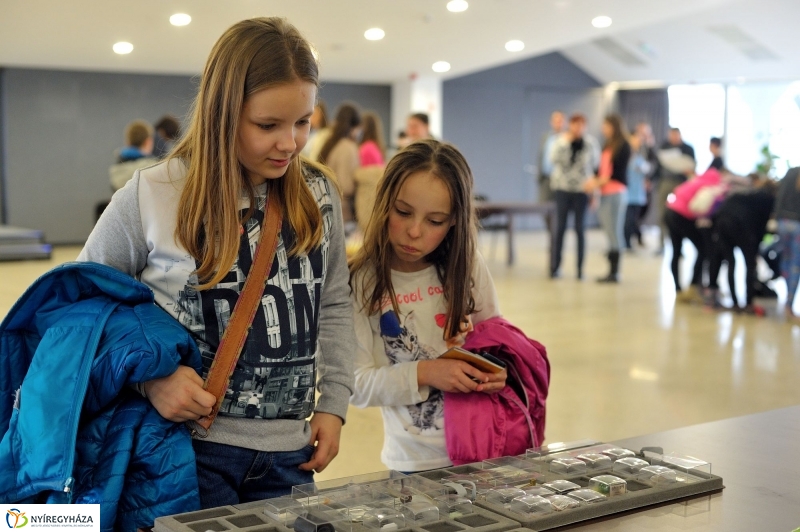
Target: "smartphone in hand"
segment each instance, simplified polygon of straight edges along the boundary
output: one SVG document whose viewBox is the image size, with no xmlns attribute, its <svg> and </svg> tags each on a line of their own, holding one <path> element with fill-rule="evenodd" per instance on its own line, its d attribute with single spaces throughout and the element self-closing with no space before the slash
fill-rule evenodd
<svg viewBox="0 0 800 532">
<path fill-rule="evenodd" d="M 461 360 L 469 363 L 481 371 L 494 374 L 502 372 L 505 369 L 506 365 L 503 361 L 487 353 L 476 354 L 459 347 L 453 347 L 444 353 L 440 358 Z"/>
</svg>

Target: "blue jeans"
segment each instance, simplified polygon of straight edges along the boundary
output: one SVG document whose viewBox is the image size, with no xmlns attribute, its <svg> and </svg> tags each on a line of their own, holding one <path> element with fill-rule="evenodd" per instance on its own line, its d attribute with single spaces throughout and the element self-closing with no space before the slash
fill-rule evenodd
<svg viewBox="0 0 800 532">
<path fill-rule="evenodd" d="M 193 440 L 193 446 L 195 451 L 201 503 L 202 509 L 261 500 L 290 494 L 292 486 L 313 482 L 313 472 L 299 470 L 298 466 L 309 461 L 314 450 L 314 446 L 308 445 L 296 451 L 280 452 L 265 452 L 198 440 Z"/>
<path fill-rule="evenodd" d="M 787 295 L 786 306 L 791 309 L 800 283 L 800 222 L 788 219 L 778 219 L 780 243 L 782 247 L 781 256 L 781 273 L 786 281 L 788 294 Z"/>
</svg>

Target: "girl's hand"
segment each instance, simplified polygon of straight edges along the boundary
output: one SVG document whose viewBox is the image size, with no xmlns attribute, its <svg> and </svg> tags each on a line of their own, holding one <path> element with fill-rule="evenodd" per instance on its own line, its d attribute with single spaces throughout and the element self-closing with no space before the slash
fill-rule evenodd
<svg viewBox="0 0 800 532">
<path fill-rule="evenodd" d="M 476 391 L 482 392 L 488 394 L 494 394 L 500 392 L 506 385 L 507 375 L 507 371 L 503 370 L 502 372 L 494 374 L 485 374 L 490 376 L 490 380 L 485 384 L 480 385 Z"/>
<path fill-rule="evenodd" d="M 177 370 L 170 376 L 145 382 L 144 387 L 147 398 L 164 419 L 175 422 L 183 422 L 189 420 L 195 420 L 210 414 L 217 398 L 212 394 L 203 389 L 203 379 L 191 368 L 187 366 L 179 366 Z"/>
<path fill-rule="evenodd" d="M 314 471 L 320 474 L 327 466 L 338 455 L 341 430 L 343 424 L 342 419 L 333 414 L 321 412 L 315 412 L 309 423 L 311 430 L 311 438 L 310 445 L 316 444 L 316 448 L 309 462 L 300 465 L 299 469 L 306 471 Z"/>
<path fill-rule="evenodd" d="M 590 178 L 584 182 L 583 187 L 584 191 L 588 194 L 592 194 L 597 187 L 597 179 L 595 178 Z"/>
<path fill-rule="evenodd" d="M 417 377 L 419 386 L 430 386 L 445 392 L 460 393 L 469 393 L 477 391 L 484 391 L 486 387 L 493 388 L 497 385 L 497 376 L 482 372 L 470 364 L 461 360 L 445 359 L 419 361 L 417 368 Z"/>
<path fill-rule="evenodd" d="M 591 194 L 589 200 L 589 209 L 592 211 L 597 211 L 599 207 L 600 199 L 598 195 L 596 194 Z"/>
</svg>

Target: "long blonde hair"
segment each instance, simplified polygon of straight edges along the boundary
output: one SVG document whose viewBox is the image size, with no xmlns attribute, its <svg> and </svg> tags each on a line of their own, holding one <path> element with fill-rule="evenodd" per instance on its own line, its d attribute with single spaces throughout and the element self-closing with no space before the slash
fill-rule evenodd
<svg viewBox="0 0 800 532">
<path fill-rule="evenodd" d="M 476 254 L 477 224 L 472 195 L 473 175 L 464 157 L 453 145 L 431 139 L 425 139 L 411 144 L 390 160 L 378 188 L 375 205 L 366 230 L 363 245 L 350 264 L 351 288 L 360 294 L 361 307 L 370 313 L 379 312 L 382 301 L 388 296 L 396 313 L 400 314 L 397 300 L 391 280 L 392 250 L 388 233 L 389 216 L 403 184 L 410 175 L 419 172 L 429 172 L 442 180 L 449 190 L 451 201 L 451 214 L 454 223 L 439 246 L 424 259 L 434 265 L 443 288 L 447 309 L 447 317 L 444 329 L 444 338 L 452 338 L 461 332 L 463 321 L 476 310 L 472 293 L 473 283 L 472 277 Z"/>
<path fill-rule="evenodd" d="M 256 18 L 239 22 L 227 30 L 215 44 L 208 58 L 193 107 L 190 128 L 169 157 L 183 160 L 188 169 L 178 208 L 175 238 L 199 263 L 196 273 L 199 281 L 198 289 L 203 290 L 213 287 L 226 275 L 236 260 L 240 243 L 240 225 L 252 215 L 255 208 L 255 187 L 246 177 L 239 159 L 236 143 L 241 111 L 248 96 L 264 89 L 299 80 L 318 85 L 318 66 L 309 45 L 296 28 L 282 18 Z M 303 164 L 310 164 L 296 156 L 290 163 L 284 177 L 268 181 L 270 193 L 277 193 L 281 199 L 284 215 L 297 236 L 289 254 L 307 253 L 321 242 L 322 234 L 321 212 L 304 178 Z M 244 217 L 240 217 L 238 205 L 242 190 L 246 191 L 251 205 Z"/>
</svg>

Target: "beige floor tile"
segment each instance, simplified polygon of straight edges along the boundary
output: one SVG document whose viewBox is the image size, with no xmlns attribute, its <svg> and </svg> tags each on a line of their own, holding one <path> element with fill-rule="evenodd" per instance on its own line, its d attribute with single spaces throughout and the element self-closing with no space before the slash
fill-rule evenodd
<svg viewBox="0 0 800 532">
<path fill-rule="evenodd" d="M 698 306 L 676 305 L 668 263 L 671 251 L 658 258 L 650 250 L 624 256 L 620 285 L 598 285 L 593 278 L 606 273 L 602 252 L 604 240 L 600 232 L 590 232 L 584 281 L 574 280 L 574 242 L 568 236 L 561 279 L 549 280 L 546 274 L 545 236 L 541 233 L 518 234 L 516 265 L 506 267 L 503 239 L 488 234 L 481 237 L 481 248 L 493 274 L 503 313 L 508 319 L 547 347 L 552 367 L 546 434 L 548 442 L 590 438 L 606 441 L 777 408 L 800 403 L 800 324 L 788 323 L 776 310 L 783 301 L 763 301 L 771 315 L 761 318 L 729 312 L 710 312 Z M 351 409 L 343 432 L 340 456 L 317 478 L 328 479 L 383 469 L 379 455 L 384 435 L 379 409 Z M 57 248 L 51 261 L 0 263 L 0 314 L 4 315 L 24 289 L 40 275 L 58 263 L 74 259 L 80 248 Z M 687 248 L 682 271 L 687 279 L 693 255 Z M 776 282 L 776 290 L 785 299 L 783 281 Z"/>
</svg>

